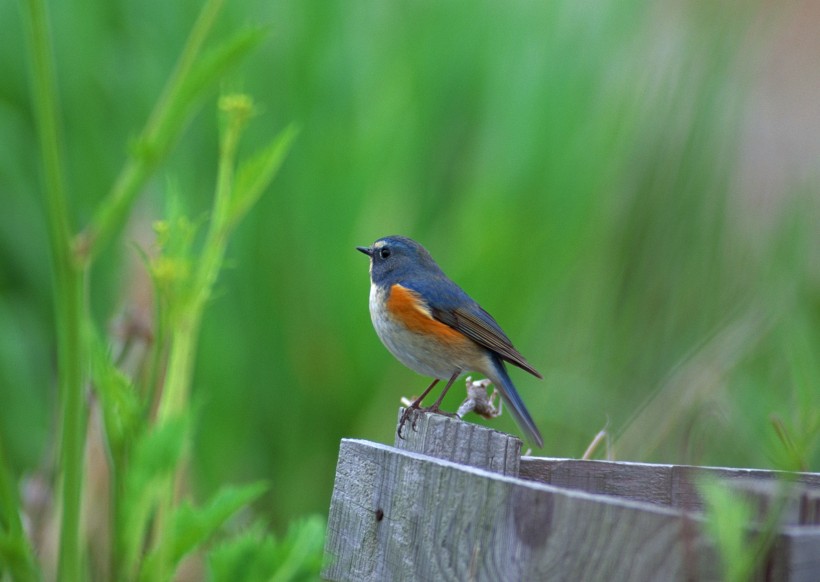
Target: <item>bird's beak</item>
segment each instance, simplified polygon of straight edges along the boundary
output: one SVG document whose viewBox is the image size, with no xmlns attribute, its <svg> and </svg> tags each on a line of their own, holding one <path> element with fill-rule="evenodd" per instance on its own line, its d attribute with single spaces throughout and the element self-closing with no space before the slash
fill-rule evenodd
<svg viewBox="0 0 820 582">
<path fill-rule="evenodd" d="M 369 247 L 365 247 L 360 246 L 356 247 L 356 249 L 361 252 L 367 255 L 372 257 L 373 251 L 373 249 Z"/>
</svg>

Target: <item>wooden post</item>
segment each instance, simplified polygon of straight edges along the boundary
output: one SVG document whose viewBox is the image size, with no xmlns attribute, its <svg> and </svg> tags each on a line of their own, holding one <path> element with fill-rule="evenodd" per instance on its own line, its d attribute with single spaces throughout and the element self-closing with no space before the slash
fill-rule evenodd
<svg viewBox="0 0 820 582">
<path fill-rule="evenodd" d="M 478 468 L 514 477 L 518 477 L 522 442 L 516 437 L 489 428 L 442 415 L 421 412 L 411 416 L 402 429 L 402 438 L 396 433 L 394 447 L 401 450 L 418 453 L 464 465 Z M 399 409 L 399 421 L 404 410 Z"/>
<path fill-rule="evenodd" d="M 718 469 L 558 459 L 522 458 L 519 478 L 514 477 L 508 451 L 521 445 L 515 438 L 451 418 L 426 414 L 418 418 L 415 433 L 403 431 L 406 440 L 394 447 L 358 440 L 342 440 L 328 524 L 324 576 L 331 580 L 361 581 L 444 580 L 682 580 L 720 580 L 719 557 L 702 528 L 702 516 L 683 507 L 700 507 L 692 482 L 697 474 L 751 475 L 744 470 Z M 754 580 L 817 582 L 820 569 L 820 526 L 785 524 L 780 529 Z M 820 485 L 820 474 L 802 473 L 797 478 L 805 487 Z M 798 503 L 810 516 L 817 510 L 814 493 Z M 477 441 L 461 444 L 449 439 Z M 764 471 L 765 477 L 771 481 L 773 473 Z"/>
</svg>

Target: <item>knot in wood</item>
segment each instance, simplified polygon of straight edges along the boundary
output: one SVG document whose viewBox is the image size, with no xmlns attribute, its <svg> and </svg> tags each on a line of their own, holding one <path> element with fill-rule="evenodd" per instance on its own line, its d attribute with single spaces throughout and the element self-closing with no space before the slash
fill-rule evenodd
<svg viewBox="0 0 820 582">
<path fill-rule="evenodd" d="M 537 491 L 524 487 L 516 487 L 510 497 L 510 509 L 509 514 L 513 522 L 513 529 L 521 543 L 529 548 L 536 549 L 545 545 L 551 533 L 554 509 L 553 496 L 546 496 Z"/>
</svg>

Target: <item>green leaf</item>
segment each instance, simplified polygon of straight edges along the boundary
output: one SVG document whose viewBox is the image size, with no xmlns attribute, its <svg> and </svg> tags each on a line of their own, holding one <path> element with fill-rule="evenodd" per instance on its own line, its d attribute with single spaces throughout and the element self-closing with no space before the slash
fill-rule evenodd
<svg viewBox="0 0 820 582">
<path fill-rule="evenodd" d="M 133 572 L 142 550 L 151 516 L 163 491 L 171 486 L 169 482 L 185 448 L 189 425 L 188 416 L 183 416 L 170 420 L 143 434 L 136 441 L 131 462 L 125 475 L 125 482 L 121 513 L 119 538 L 122 542 L 122 553 L 126 572 Z"/>
<path fill-rule="evenodd" d="M 112 450 L 117 457 L 135 436 L 140 419 L 140 404 L 138 396 L 130 379 L 117 368 L 113 361 L 109 350 L 93 331 L 88 334 L 91 359 L 91 369 L 94 387 L 98 395 L 104 419 L 107 439 Z"/>
<path fill-rule="evenodd" d="M 173 512 L 170 528 L 155 550 L 148 555 L 140 575 L 141 580 L 155 580 L 159 571 L 174 571 L 184 556 L 209 540 L 226 521 L 238 511 L 249 504 L 267 490 L 267 484 L 260 482 L 246 486 L 222 488 L 206 505 L 196 508 L 187 503 L 182 504 Z M 167 560 L 170 567 L 162 568 L 161 560 Z"/>
<path fill-rule="evenodd" d="M 281 582 L 306 578 L 312 578 L 320 572 L 324 545 L 324 537 L 326 526 L 324 519 L 319 516 L 311 516 L 305 519 L 292 523 L 278 551 L 281 562 L 274 576 L 270 578 L 271 582 Z"/>
<path fill-rule="evenodd" d="M 274 178 L 298 131 L 295 125 L 291 124 L 274 138 L 269 145 L 241 164 L 237 173 L 233 195 L 229 212 L 228 224 L 234 225 L 243 218 L 248 211 L 258 200 Z"/>
<path fill-rule="evenodd" d="M 38 575 L 35 568 L 29 544 L 24 538 L 16 535 L 0 533 L 0 580 L 5 580 L 3 575 L 7 570 L 11 575 L 11 579 L 17 581 L 21 582 L 38 580 Z"/>
<path fill-rule="evenodd" d="M 209 579 L 215 582 L 230 581 L 256 581 L 269 580 L 278 568 L 277 543 L 274 537 L 266 533 L 262 524 L 257 523 L 252 527 L 215 547 L 208 555 L 208 563 Z"/>
<path fill-rule="evenodd" d="M 319 516 L 311 516 L 291 523 L 286 536 L 280 542 L 267 533 L 262 525 L 258 523 L 232 539 L 221 544 L 212 550 L 208 557 L 209 580 L 216 582 L 245 580 L 246 581 L 271 581 L 312 580 L 317 577 L 321 568 L 324 542 L 325 520 Z"/>
<path fill-rule="evenodd" d="M 183 124 L 188 120 L 188 112 L 194 110 L 196 103 L 213 84 L 229 71 L 235 68 L 241 60 L 263 40 L 267 33 L 267 28 L 248 28 L 233 35 L 205 53 L 194 65 L 185 78 L 177 96 L 170 105 L 167 126 L 149 142 L 144 141 L 136 145 L 137 152 L 149 158 L 162 156 L 179 133 Z"/>
<path fill-rule="evenodd" d="M 706 521 L 705 530 L 714 542 L 719 552 L 723 573 L 723 579 L 729 582 L 742 582 L 755 563 L 757 547 L 748 542 L 746 528 L 752 519 L 752 510 L 747 500 L 736 495 L 723 484 L 713 481 L 706 481 L 700 485 L 699 489 L 706 503 Z"/>
</svg>

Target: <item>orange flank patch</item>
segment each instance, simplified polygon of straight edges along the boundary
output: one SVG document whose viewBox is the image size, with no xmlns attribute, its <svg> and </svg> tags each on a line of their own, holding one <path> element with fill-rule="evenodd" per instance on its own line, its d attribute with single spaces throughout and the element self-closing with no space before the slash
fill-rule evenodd
<svg viewBox="0 0 820 582">
<path fill-rule="evenodd" d="M 465 336 L 451 327 L 433 318 L 426 304 L 416 292 L 398 284 L 394 284 L 386 303 L 387 310 L 394 318 L 402 322 L 411 331 L 435 336 L 444 341 L 451 342 L 466 340 Z"/>
</svg>

